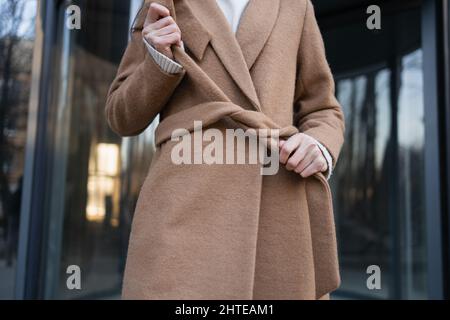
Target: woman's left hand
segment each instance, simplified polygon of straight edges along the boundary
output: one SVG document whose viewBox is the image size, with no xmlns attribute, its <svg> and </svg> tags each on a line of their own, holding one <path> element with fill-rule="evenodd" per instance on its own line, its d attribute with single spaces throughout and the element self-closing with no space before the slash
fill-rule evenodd
<svg viewBox="0 0 450 320">
<path fill-rule="evenodd" d="M 305 134 L 299 133 L 286 140 L 280 140 L 280 162 L 285 165 L 287 170 L 294 171 L 299 174 L 304 178 L 309 177 L 319 172 L 324 172 L 328 170 L 328 165 L 325 158 L 317 144 L 316 140 Z"/>
</svg>

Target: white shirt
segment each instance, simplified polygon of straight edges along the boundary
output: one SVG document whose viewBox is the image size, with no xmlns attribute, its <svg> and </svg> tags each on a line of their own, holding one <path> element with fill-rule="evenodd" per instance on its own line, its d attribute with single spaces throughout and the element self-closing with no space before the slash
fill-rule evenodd
<svg viewBox="0 0 450 320">
<path fill-rule="evenodd" d="M 241 17 L 246 8 L 248 4 L 249 0 L 216 0 L 219 6 L 223 12 L 229 23 L 234 33 L 236 33 L 238 28 Z"/>
<path fill-rule="evenodd" d="M 230 25 L 233 32 L 236 33 L 243 13 L 248 5 L 249 0 L 217 0 L 217 3 L 223 12 Z M 150 53 L 153 58 L 162 69 L 166 72 L 175 74 L 182 71 L 183 67 L 173 60 L 162 54 L 155 49 L 144 39 L 144 43 L 145 43 Z M 327 162 L 328 166 L 327 179 L 329 179 L 332 173 L 332 159 L 331 155 L 327 149 L 320 142 L 316 141 L 317 145 L 322 152 Z"/>
</svg>

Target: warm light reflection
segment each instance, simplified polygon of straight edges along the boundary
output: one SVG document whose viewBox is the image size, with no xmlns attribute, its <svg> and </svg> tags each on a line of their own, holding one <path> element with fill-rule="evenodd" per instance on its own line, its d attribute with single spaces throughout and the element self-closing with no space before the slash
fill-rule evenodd
<svg viewBox="0 0 450 320">
<path fill-rule="evenodd" d="M 114 227 L 118 227 L 118 210 L 119 188 L 120 154 L 119 146 L 115 144 L 98 143 L 89 161 L 89 175 L 87 188 L 88 194 L 88 198 L 86 210 L 86 217 L 88 221 L 97 222 L 104 222 L 106 218 L 108 211 L 111 211 L 109 224 Z"/>
<path fill-rule="evenodd" d="M 110 176 L 117 176 L 119 169 L 119 146 L 115 144 L 98 143 L 97 148 L 97 170 L 98 174 Z"/>
</svg>

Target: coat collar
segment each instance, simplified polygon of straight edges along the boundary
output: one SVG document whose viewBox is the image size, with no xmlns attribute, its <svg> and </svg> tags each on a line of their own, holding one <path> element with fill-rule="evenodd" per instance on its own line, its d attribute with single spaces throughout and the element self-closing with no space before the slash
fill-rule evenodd
<svg viewBox="0 0 450 320">
<path fill-rule="evenodd" d="M 236 36 L 249 70 L 250 70 L 264 47 L 275 25 L 278 16 L 280 4 L 280 0 L 250 0 L 247 8 L 241 19 Z M 264 16 L 264 20 L 260 18 Z"/>
<path fill-rule="evenodd" d="M 193 8 L 189 5 L 189 1 L 176 1 L 176 20 L 182 32 L 183 43 L 187 46 L 191 53 L 195 56 L 197 60 L 202 60 L 205 51 L 207 46 L 210 42 L 212 38 L 212 35 L 207 27 L 200 22 L 196 17 L 193 12 Z M 171 13 L 175 11 L 171 9 Z"/>
<path fill-rule="evenodd" d="M 197 60 L 201 60 L 209 42 L 227 71 L 244 94 L 251 101 L 253 106 L 257 111 L 261 111 L 260 103 L 249 71 L 257 59 L 269 37 L 278 16 L 280 0 L 250 0 L 248 5 L 241 18 L 241 22 L 235 35 L 222 11 L 215 0 L 159 0 L 159 2 L 169 8 L 171 12 L 175 12 L 177 22 L 182 32 L 185 45 Z"/>
</svg>

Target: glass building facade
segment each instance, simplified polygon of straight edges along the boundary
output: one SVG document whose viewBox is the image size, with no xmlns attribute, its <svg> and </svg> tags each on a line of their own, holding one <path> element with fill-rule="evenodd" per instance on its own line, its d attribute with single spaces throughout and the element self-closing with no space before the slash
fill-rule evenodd
<svg viewBox="0 0 450 320">
<path fill-rule="evenodd" d="M 138 137 L 120 138 L 108 129 L 104 113 L 106 96 L 129 38 L 129 28 L 143 0 L 0 0 L 0 299 L 106 299 L 119 297 L 134 206 L 154 151 L 153 136 L 157 121 Z M 449 253 L 448 218 L 450 116 L 449 9 L 447 0 L 381 1 L 382 30 L 370 30 L 366 27 L 368 0 L 335 1 L 313 0 L 325 43 L 329 62 L 335 76 L 337 96 L 343 107 L 346 119 L 346 143 L 331 181 L 334 200 L 342 279 L 342 286 L 335 294 L 335 298 L 366 299 L 415 299 L 448 298 Z M 81 30 L 66 28 L 67 8 L 75 4 L 82 10 Z M 68 268 L 72 265 L 80 266 L 82 274 L 82 290 L 67 289 Z M 367 267 L 378 265 L 381 271 L 381 290 L 367 289 Z"/>
</svg>

